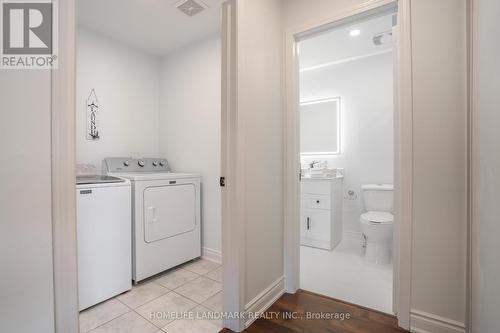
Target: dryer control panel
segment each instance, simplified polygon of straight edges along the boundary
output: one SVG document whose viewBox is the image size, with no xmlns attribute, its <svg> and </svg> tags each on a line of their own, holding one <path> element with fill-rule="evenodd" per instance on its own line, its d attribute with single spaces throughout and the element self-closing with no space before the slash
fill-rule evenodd
<svg viewBox="0 0 500 333">
<path fill-rule="evenodd" d="M 169 172 L 171 171 L 167 160 L 162 158 L 142 158 L 138 159 L 134 158 L 118 158 L 114 157 L 112 158 L 105 158 L 103 161 L 103 173 L 105 174 L 113 172 L 145 172 L 149 173 L 156 172 Z"/>
</svg>

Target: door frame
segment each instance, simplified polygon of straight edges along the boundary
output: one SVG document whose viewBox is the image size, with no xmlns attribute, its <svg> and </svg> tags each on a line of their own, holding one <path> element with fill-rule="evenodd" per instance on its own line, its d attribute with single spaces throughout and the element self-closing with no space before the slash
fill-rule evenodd
<svg viewBox="0 0 500 333">
<path fill-rule="evenodd" d="M 224 175 L 224 185 L 221 189 L 222 215 L 222 280 L 223 288 L 222 295 L 223 310 L 232 313 L 241 313 L 245 307 L 244 291 L 245 259 L 244 209 L 243 205 L 245 192 L 243 186 L 244 163 L 242 141 L 242 120 L 237 113 L 238 99 L 238 36 L 237 22 L 241 8 L 238 4 L 238 0 L 227 0 L 222 5 L 221 56 L 221 175 Z M 232 318 L 223 318 L 223 326 L 237 332 L 244 330 L 244 319 L 236 316 Z"/>
<path fill-rule="evenodd" d="M 478 39 L 478 7 L 481 0 L 468 0 L 468 64 L 469 68 L 468 91 L 469 98 L 468 125 L 468 186 L 469 190 L 468 197 L 467 253 L 467 284 L 466 288 L 467 302 L 467 310 L 466 321 L 467 332 L 476 332 L 479 328 L 479 316 L 480 260 L 479 246 L 480 238 L 479 194 L 480 188 L 480 170 L 479 147 L 480 142 L 479 133 L 479 129 L 480 111 L 478 99 L 478 72 L 479 68 L 478 57 L 479 50 Z"/>
<path fill-rule="evenodd" d="M 396 219 L 401 222 L 394 226 L 394 289 L 393 306 L 397 316 L 399 326 L 406 329 L 410 328 L 411 266 L 413 169 L 412 171 L 413 154 L 412 129 L 413 125 L 411 35 L 411 0 L 372 0 L 340 12 L 331 13 L 328 18 L 317 19 L 301 26 L 296 27 L 285 32 L 285 53 L 284 136 L 285 143 L 284 166 L 284 216 L 285 220 L 284 237 L 284 254 L 285 288 L 287 292 L 294 293 L 300 288 L 300 188 L 299 184 L 300 166 L 299 131 L 299 87 L 297 42 L 299 38 L 331 27 L 354 17 L 358 18 L 379 11 L 383 11 L 392 6 L 398 6 L 398 41 L 395 53 L 398 64 L 397 90 L 395 96 L 395 130 L 395 201 Z"/>
<path fill-rule="evenodd" d="M 59 68 L 51 70 L 51 156 L 52 210 L 53 273 L 54 281 L 54 327 L 56 333 L 77 333 L 79 329 L 77 255 L 76 222 L 75 177 L 76 146 L 75 141 L 76 136 L 75 123 L 75 95 L 76 7 L 75 0 L 57 1 L 59 16 L 59 53 L 58 58 Z"/>
<path fill-rule="evenodd" d="M 77 29 L 76 0 L 52 0 L 58 2 L 59 18 L 59 68 L 51 70 L 51 119 L 52 221 L 54 296 L 54 327 L 56 333 L 79 333 L 77 253 L 75 181 L 76 149 L 76 130 L 75 126 L 76 110 L 75 100 L 76 88 L 76 35 Z M 221 193 L 226 199 L 226 205 L 222 207 L 223 220 L 222 233 L 223 262 L 224 266 L 223 281 L 223 309 L 237 313 L 243 308 L 243 283 L 244 253 L 239 240 L 228 236 L 236 233 L 243 236 L 241 220 L 235 217 L 241 212 L 231 204 L 242 201 L 234 200 L 236 187 L 230 185 Z M 236 62 L 232 61 L 223 71 L 222 90 L 223 94 L 222 107 L 227 113 L 222 119 L 222 130 L 232 134 L 235 130 L 236 121 L 228 111 L 232 108 L 237 100 L 232 89 L 236 89 L 234 84 L 236 77 L 231 76 L 235 71 Z M 223 54 L 229 61 L 233 60 L 236 53 L 237 40 L 234 34 L 236 30 L 237 0 L 228 0 L 222 8 L 227 14 L 227 31 L 223 30 L 222 45 L 227 41 L 226 35 L 231 37 L 228 47 L 228 54 Z M 223 174 L 237 182 L 236 175 L 229 177 L 238 159 L 229 152 L 227 158 L 221 161 Z M 224 327 L 240 330 L 243 324 L 242 318 L 224 319 Z M 227 146 L 220 147 L 234 153 L 238 149 L 230 142 L 226 141 Z"/>
</svg>

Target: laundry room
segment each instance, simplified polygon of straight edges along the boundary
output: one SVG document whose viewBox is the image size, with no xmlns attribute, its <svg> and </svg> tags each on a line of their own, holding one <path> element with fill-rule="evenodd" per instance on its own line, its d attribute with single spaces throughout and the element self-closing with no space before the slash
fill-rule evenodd
<svg viewBox="0 0 500 333">
<path fill-rule="evenodd" d="M 218 332 L 223 325 L 214 313 L 222 311 L 220 158 L 221 116 L 221 81 L 220 0 L 173 0 L 161 1 L 77 0 L 76 75 L 76 184 L 80 332 L 107 332 L 130 326 L 141 332 L 174 331 Z M 203 320 L 150 314 L 183 312 L 205 313 Z"/>
</svg>

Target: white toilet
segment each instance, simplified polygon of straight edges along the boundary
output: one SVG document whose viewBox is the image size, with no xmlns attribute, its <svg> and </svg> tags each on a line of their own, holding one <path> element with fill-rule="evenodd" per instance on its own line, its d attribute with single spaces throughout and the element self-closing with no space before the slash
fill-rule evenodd
<svg viewBox="0 0 500 333">
<path fill-rule="evenodd" d="M 393 215 L 393 184 L 367 184 L 362 186 L 365 208 L 366 212 L 360 216 L 360 221 L 362 233 L 366 238 L 366 245 L 365 260 L 371 263 L 383 265 L 390 264 L 392 257 Z"/>
</svg>

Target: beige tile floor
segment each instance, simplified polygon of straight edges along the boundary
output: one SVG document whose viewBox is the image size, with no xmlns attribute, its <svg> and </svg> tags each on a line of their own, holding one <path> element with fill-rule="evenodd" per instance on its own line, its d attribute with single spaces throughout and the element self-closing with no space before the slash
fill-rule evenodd
<svg viewBox="0 0 500 333">
<path fill-rule="evenodd" d="M 80 333 L 206 333 L 219 332 L 222 327 L 222 322 L 212 316 L 222 310 L 222 302 L 221 265 L 207 260 L 199 259 L 168 271 L 135 286 L 129 291 L 114 298 L 97 305 L 80 313 Z"/>
</svg>

